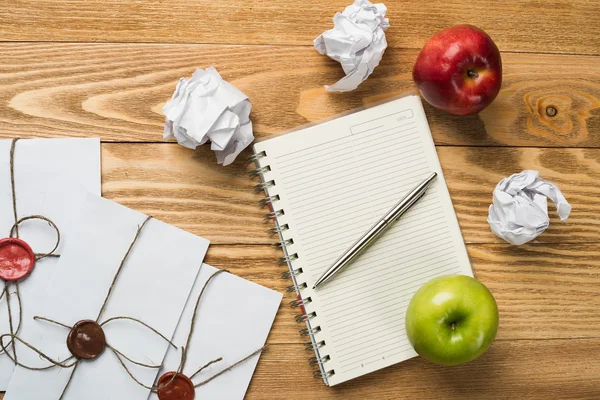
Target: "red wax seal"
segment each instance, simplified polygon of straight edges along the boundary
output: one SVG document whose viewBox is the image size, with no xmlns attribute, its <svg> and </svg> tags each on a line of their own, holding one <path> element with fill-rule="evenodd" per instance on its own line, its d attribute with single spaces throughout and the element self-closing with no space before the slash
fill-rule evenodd
<svg viewBox="0 0 600 400">
<path fill-rule="evenodd" d="M 67 341 L 67 346 L 70 352 L 76 357 L 80 359 L 94 359 L 100 355 L 104 351 L 106 344 L 105 336 L 101 326 L 94 321 L 88 320 L 83 320 L 76 323 L 68 334 Z"/>
<path fill-rule="evenodd" d="M 177 372 L 167 372 L 161 376 L 158 382 L 158 386 L 159 388 L 157 392 L 159 400 L 193 400 L 195 397 L 195 387 L 191 380 L 186 376 L 180 373 L 173 377 Z M 165 385 L 168 385 L 162 388 L 160 388 Z"/>
<path fill-rule="evenodd" d="M 16 238 L 5 238 L 0 240 L 0 278 L 9 281 L 15 281 L 25 277 L 31 273 L 35 264 L 35 255 L 29 245 L 23 240 Z"/>
</svg>

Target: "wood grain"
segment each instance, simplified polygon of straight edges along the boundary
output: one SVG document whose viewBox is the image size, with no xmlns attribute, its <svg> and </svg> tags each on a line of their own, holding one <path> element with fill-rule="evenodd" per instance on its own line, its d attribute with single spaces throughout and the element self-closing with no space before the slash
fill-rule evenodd
<svg viewBox="0 0 600 400">
<path fill-rule="evenodd" d="M 275 44 L 311 46 L 313 41 L 319 34 L 333 26 L 332 16 L 353 2 L 347 0 L 332 0 L 325 3 L 315 0 L 305 0 L 298 4 L 285 0 L 256 1 L 248 0 L 209 1 L 155 0 L 112 0 L 108 2 L 99 0 L 14 0 L 0 7 L 0 40 L 25 41 L 209 43 L 232 44 Z M 475 24 L 488 32 L 503 51 L 512 51 L 596 54 L 600 53 L 600 4 L 590 0 L 542 1 L 505 0 L 500 2 L 479 0 L 416 1 L 386 0 L 391 26 L 386 35 L 391 47 L 420 48 L 433 33 L 446 27 L 461 23 Z"/>
<path fill-rule="evenodd" d="M 370 399 L 385 400 L 416 399 L 469 399 L 473 400 L 536 399 L 600 399 L 600 378 L 597 372 L 600 368 L 600 339 L 495 342 L 488 353 L 472 363 L 455 367 L 437 367 L 421 359 L 410 360 L 329 389 L 313 377 L 301 345 L 274 345 L 265 352 L 259 363 L 246 399 L 309 399 L 313 400 L 336 399 Z"/>
<path fill-rule="evenodd" d="M 216 164 L 213 153 L 205 146 L 193 152 L 175 144 L 119 144 L 107 143 L 102 146 L 103 196 L 210 239 L 214 244 L 269 244 L 276 241 L 266 233 L 273 225 L 262 220 L 266 212 L 257 205 L 261 196 L 253 193 L 253 185 L 258 182 L 250 179 L 242 156 L 234 165 L 225 168 Z M 600 204 L 597 200 L 600 190 L 597 183 L 600 178 L 600 149 L 503 148 L 481 147 L 439 147 L 438 152 L 465 240 L 469 243 L 497 243 L 502 241 L 492 234 L 486 221 L 493 188 L 504 177 L 525 169 L 538 169 L 543 177 L 558 184 L 573 207 L 571 217 L 564 223 L 560 221 L 550 205 L 551 225 L 535 242 L 562 243 L 598 242 L 600 230 Z"/>
<path fill-rule="evenodd" d="M 380 400 L 424 399 L 462 399 L 479 400 L 530 399 L 534 400 L 561 399 L 595 400 L 600 397 L 600 378 L 597 372 L 600 368 L 600 338 L 532 341 L 528 340 L 506 341 L 496 341 L 485 355 L 470 364 L 453 367 L 439 367 L 417 358 L 387 368 L 329 389 L 319 380 L 312 377 L 312 370 L 307 361 L 309 356 L 301 344 L 271 344 L 261 357 L 246 396 L 246 400 L 299 400 L 303 399 L 320 400 L 336 399 L 353 400 L 375 399 Z"/>
<path fill-rule="evenodd" d="M 389 49 L 375 73 L 354 92 L 343 94 L 326 94 L 322 85 L 333 83 L 343 75 L 339 64 L 305 47 L 178 45 L 60 44 L 2 43 L 0 47 L 3 56 L 0 61 L 0 137 L 27 136 L 77 137 L 100 136 L 104 141 L 151 142 L 161 141 L 163 121 L 162 106 L 170 97 L 179 78 L 191 76 L 196 67 L 214 66 L 230 81 L 248 95 L 253 104 L 252 118 L 256 135 L 259 139 L 415 89 L 410 72 L 418 52 L 414 50 Z M 424 104 L 437 145 L 600 147 L 600 136 L 593 133 L 600 130 L 600 65 L 598 57 L 504 53 L 504 86 L 495 102 L 481 114 L 467 117 L 452 116 Z M 549 117 L 545 111 L 550 105 L 558 109 L 555 117 Z"/>
</svg>

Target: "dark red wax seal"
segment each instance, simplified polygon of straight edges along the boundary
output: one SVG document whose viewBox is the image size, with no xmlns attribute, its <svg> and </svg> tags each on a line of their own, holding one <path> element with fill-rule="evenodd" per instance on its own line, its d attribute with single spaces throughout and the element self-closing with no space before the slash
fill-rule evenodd
<svg viewBox="0 0 600 400">
<path fill-rule="evenodd" d="M 177 372 L 167 372 L 161 376 L 158 382 L 158 386 L 159 388 L 157 392 L 159 400 L 193 400 L 195 397 L 195 388 L 193 382 L 186 376 L 180 373 L 176 375 L 174 379 L 172 378 Z M 165 385 L 168 385 L 162 388 L 160 388 Z"/>
<path fill-rule="evenodd" d="M 0 240 L 0 278 L 9 281 L 15 281 L 23 278 L 30 274 L 34 267 L 35 263 L 35 255 L 29 245 L 23 240 L 16 238 L 5 238 Z"/>
<path fill-rule="evenodd" d="M 83 320 L 76 323 L 68 334 L 67 341 L 67 346 L 70 352 L 77 358 L 89 360 L 98 357 L 104 350 L 106 346 L 106 339 L 102 327 L 94 321 L 90 320 Z"/>
</svg>

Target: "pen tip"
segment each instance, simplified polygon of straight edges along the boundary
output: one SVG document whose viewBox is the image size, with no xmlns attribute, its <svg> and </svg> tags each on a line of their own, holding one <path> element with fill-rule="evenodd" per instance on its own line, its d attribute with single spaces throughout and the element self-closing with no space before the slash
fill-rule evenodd
<svg viewBox="0 0 600 400">
<path fill-rule="evenodd" d="M 317 288 L 317 285 L 313 285 L 313 289 L 312 287 L 313 290 Z"/>
</svg>

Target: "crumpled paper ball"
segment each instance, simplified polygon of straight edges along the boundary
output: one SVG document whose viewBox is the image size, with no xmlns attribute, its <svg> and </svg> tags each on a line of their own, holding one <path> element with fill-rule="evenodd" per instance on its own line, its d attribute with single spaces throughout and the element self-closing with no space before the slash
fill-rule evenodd
<svg viewBox="0 0 600 400">
<path fill-rule="evenodd" d="M 220 76 L 214 67 L 210 67 L 205 70 L 197 69 L 190 79 L 181 78 L 171 99 L 164 105 L 163 112 L 166 116 L 166 121 L 164 131 L 164 139 L 175 138 L 182 146 L 192 149 L 211 141 L 211 149 L 215 151 L 218 163 L 226 166 L 232 163 L 240 152 L 244 150 L 254 139 L 250 118 L 251 104 L 247 96 Z"/>
<path fill-rule="evenodd" d="M 319 53 L 327 56 L 341 63 L 346 76 L 332 86 L 325 86 L 327 91 L 350 91 L 356 89 L 373 71 L 379 64 L 387 45 L 386 37 L 384 32 L 389 28 L 389 19 L 385 17 L 387 10 L 384 4 L 373 4 L 366 0 L 355 0 L 354 4 L 347 7 L 343 13 L 336 13 L 333 18 L 334 28 L 326 31 L 314 40 L 314 46 Z"/>
<path fill-rule="evenodd" d="M 531 241 L 547 229 L 549 223 L 547 199 L 551 200 L 556 206 L 558 215 L 562 221 L 567 219 L 571 211 L 571 207 L 557 186 L 540 178 L 538 171 L 526 170 L 518 174 L 514 174 L 500 181 L 493 192 L 493 203 L 489 208 L 488 222 L 494 234 L 512 244 L 519 245 Z"/>
</svg>

